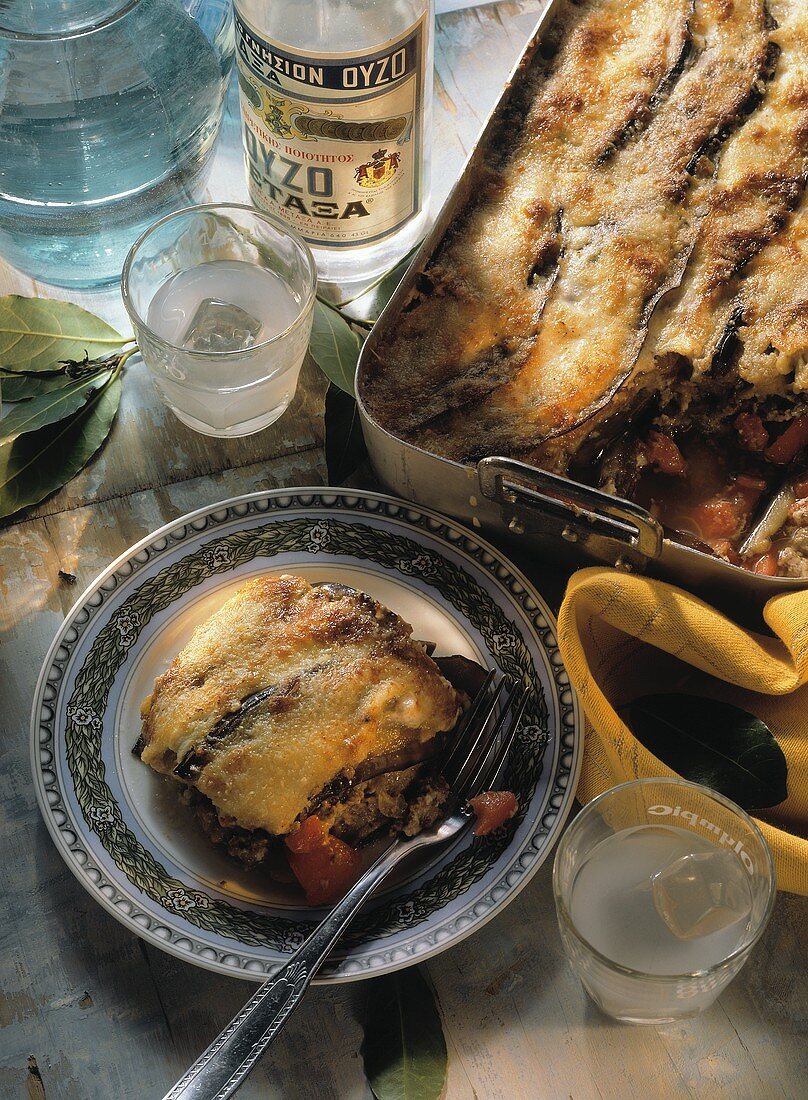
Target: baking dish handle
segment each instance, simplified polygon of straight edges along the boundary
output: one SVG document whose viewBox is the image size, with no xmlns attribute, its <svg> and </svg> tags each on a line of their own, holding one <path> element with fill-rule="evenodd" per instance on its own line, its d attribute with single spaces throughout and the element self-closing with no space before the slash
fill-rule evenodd
<svg viewBox="0 0 808 1100">
<path fill-rule="evenodd" d="M 492 457 L 480 461 L 477 468 L 482 495 L 502 507 L 509 529 L 518 534 L 545 524 L 548 519 L 563 523 L 562 536 L 569 541 L 579 543 L 602 559 L 608 556 L 615 565 L 630 569 L 660 556 L 664 533 L 659 522 L 640 506 L 569 479 L 505 457 Z M 598 551 L 596 544 L 604 539 L 611 552 Z"/>
</svg>

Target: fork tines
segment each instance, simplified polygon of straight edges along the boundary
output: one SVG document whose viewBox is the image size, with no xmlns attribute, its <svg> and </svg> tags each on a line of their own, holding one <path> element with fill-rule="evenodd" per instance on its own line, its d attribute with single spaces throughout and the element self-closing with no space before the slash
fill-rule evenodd
<svg viewBox="0 0 808 1100">
<path fill-rule="evenodd" d="M 459 738 L 449 751 L 441 769 L 455 796 L 461 802 L 466 802 L 493 782 L 513 742 L 527 702 L 527 693 L 523 684 L 502 677 L 490 691 L 496 673 L 491 670 L 465 718 Z"/>
</svg>

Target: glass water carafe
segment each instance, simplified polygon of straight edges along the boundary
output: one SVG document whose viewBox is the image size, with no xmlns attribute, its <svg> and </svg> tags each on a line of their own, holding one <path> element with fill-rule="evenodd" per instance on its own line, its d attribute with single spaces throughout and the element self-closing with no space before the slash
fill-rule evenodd
<svg viewBox="0 0 808 1100">
<path fill-rule="evenodd" d="M 67 286 L 93 286 L 118 279 L 128 248 L 155 219 L 174 209 L 199 201 L 204 191 L 233 57 L 230 0 L 0 0 L 0 256 L 36 278 Z"/>
</svg>

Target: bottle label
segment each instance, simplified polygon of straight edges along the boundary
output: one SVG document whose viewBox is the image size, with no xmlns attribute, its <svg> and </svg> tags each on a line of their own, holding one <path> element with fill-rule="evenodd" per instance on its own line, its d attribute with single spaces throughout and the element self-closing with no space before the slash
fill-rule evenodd
<svg viewBox="0 0 808 1100">
<path fill-rule="evenodd" d="M 320 248 L 349 248 L 380 241 L 392 235 L 419 211 L 422 199 L 425 16 L 402 35 L 367 54 L 315 55 L 263 38 L 236 10 L 237 51 L 244 140 L 251 198 L 258 208 L 281 217 L 309 243 Z"/>
</svg>

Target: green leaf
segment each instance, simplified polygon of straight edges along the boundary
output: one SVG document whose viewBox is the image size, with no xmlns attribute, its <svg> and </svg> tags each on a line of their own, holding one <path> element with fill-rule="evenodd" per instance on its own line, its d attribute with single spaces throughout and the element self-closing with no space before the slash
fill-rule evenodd
<svg viewBox="0 0 808 1100">
<path fill-rule="evenodd" d="M 322 303 L 318 299 L 315 303 L 313 325 L 309 348 L 310 353 L 328 379 L 347 394 L 353 397 L 354 391 L 354 378 L 362 341 L 338 311 Z"/>
<path fill-rule="evenodd" d="M 332 383 L 328 388 L 325 401 L 325 452 L 330 485 L 340 485 L 354 472 L 364 459 L 367 453 L 356 401 Z"/>
<path fill-rule="evenodd" d="M 121 378 L 115 375 L 111 381 L 93 393 L 83 408 L 66 419 L 24 435 L 0 448 L 0 518 L 8 517 L 21 509 L 37 503 L 62 486 L 84 467 L 106 439 L 117 411 L 121 392 Z"/>
<path fill-rule="evenodd" d="M 447 1071 L 447 1050 L 440 1019 L 431 989 L 417 968 L 411 967 L 396 973 L 371 980 L 368 984 L 364 1040 L 362 1046 L 365 1070 L 372 1091 L 377 1100 L 438 1100 L 443 1090 Z"/>
<path fill-rule="evenodd" d="M 68 417 L 81 408 L 92 391 L 110 378 L 110 372 L 105 372 L 94 377 L 74 380 L 62 388 L 24 402 L 10 411 L 0 422 L 0 447 L 11 443 L 21 435 L 35 431 Z"/>
<path fill-rule="evenodd" d="M 0 383 L 2 387 L 2 395 L 6 401 L 18 401 L 31 399 L 67 387 L 77 380 L 94 378 L 117 366 L 137 350 L 135 345 L 126 351 L 118 351 L 92 359 L 85 353 L 84 359 L 60 361 L 56 370 L 32 372 L 12 367 L 0 368 Z"/>
<path fill-rule="evenodd" d="M 30 372 L 55 369 L 60 360 L 83 360 L 86 351 L 90 356 L 103 354 L 130 342 L 101 319 L 72 303 L 59 300 L 8 295 L 0 298 L 0 367 L 15 367 Z"/>
<path fill-rule="evenodd" d="M 747 810 L 763 808 L 779 804 L 787 797 L 787 763 L 781 748 L 764 722 L 736 706 L 719 700 L 675 693 L 662 693 L 638 698 L 626 706 L 628 724 L 640 742 L 670 768 L 685 778 L 705 785 L 723 794 Z"/>
<path fill-rule="evenodd" d="M 14 402 L 28 400 L 64 387 L 73 381 L 65 371 L 32 373 L 20 372 L 8 372 L 0 369 L 0 390 L 3 401 Z"/>
<path fill-rule="evenodd" d="M 419 244 L 393 268 L 360 295 L 340 307 L 341 312 L 352 320 L 373 324 L 378 318 L 402 280 L 420 246 Z"/>
</svg>

